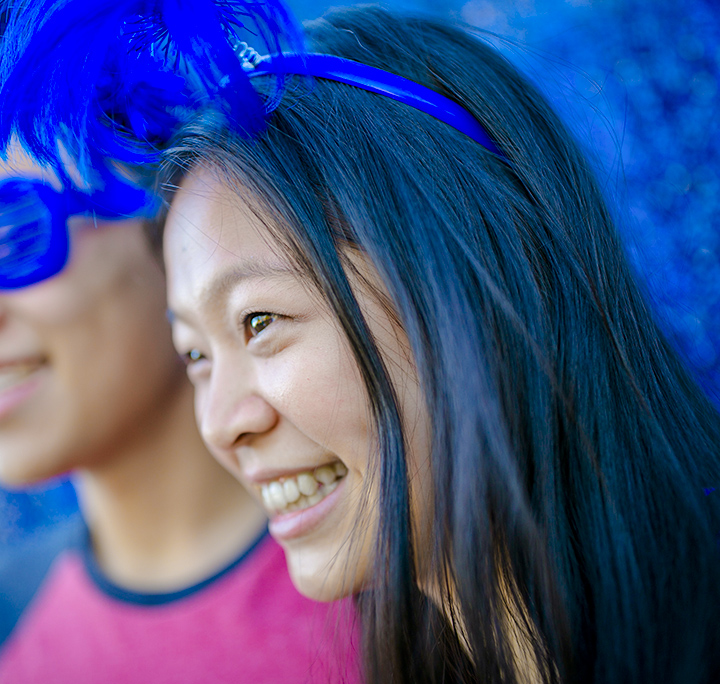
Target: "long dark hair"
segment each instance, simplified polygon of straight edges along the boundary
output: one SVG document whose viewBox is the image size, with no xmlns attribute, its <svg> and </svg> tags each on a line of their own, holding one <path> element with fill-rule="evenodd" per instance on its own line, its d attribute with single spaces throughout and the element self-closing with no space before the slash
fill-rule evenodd
<svg viewBox="0 0 720 684">
<path fill-rule="evenodd" d="M 604 682 L 708 682 L 720 677 L 720 517 L 712 488 L 720 486 L 720 417 L 692 381 L 660 333 L 629 270 L 612 219 L 587 161 L 545 100 L 492 48 L 452 26 L 366 8 L 338 10 L 307 27 L 312 50 L 339 55 L 397 73 L 454 98 L 480 120 L 506 156 L 500 159 L 449 126 L 390 99 L 334 82 L 294 83 L 261 139 L 244 142 L 211 117 L 203 117 L 183 131 L 167 157 L 182 168 L 210 164 L 259 200 L 274 218 L 272 228 L 331 304 L 348 337 L 365 381 L 377 431 L 380 524 L 373 587 L 358 598 L 363 621 L 368 682 Z M 346 277 L 348 246 L 362 250 L 377 269 L 411 345 L 431 419 L 434 514 L 431 548 L 414 548 L 402 420 L 391 381 Z M 417 588 L 415 558 L 430 559 L 436 593 L 431 600 Z"/>
</svg>

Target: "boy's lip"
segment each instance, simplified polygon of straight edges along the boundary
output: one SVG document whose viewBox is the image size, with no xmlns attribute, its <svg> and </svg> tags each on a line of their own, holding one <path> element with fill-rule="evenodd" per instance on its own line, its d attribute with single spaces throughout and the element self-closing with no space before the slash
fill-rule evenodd
<svg viewBox="0 0 720 684">
<path fill-rule="evenodd" d="M 31 395 L 38 385 L 40 378 L 37 373 L 47 365 L 44 357 L 25 357 L 27 358 L 0 361 L 0 418 L 4 417 L 10 413 Z"/>
<path fill-rule="evenodd" d="M 0 372 L 12 371 L 12 370 L 24 367 L 31 368 L 35 368 L 44 365 L 46 362 L 46 358 L 40 354 L 35 355 L 28 355 L 20 357 L 0 359 Z"/>
<path fill-rule="evenodd" d="M 22 384 L 34 375 L 34 373 L 46 365 L 46 358 L 39 356 L 27 357 L 0 360 L 0 394 L 13 389 Z"/>
</svg>

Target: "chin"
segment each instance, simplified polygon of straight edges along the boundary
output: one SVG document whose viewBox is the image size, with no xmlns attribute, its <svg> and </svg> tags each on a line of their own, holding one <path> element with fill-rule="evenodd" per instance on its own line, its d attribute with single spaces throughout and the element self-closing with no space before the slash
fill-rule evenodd
<svg viewBox="0 0 720 684">
<path fill-rule="evenodd" d="M 21 488 L 40 485 L 51 479 L 61 477 L 67 473 L 68 468 L 61 465 L 61 459 L 53 457 L 58 455 L 52 453 L 45 457 L 42 453 L 35 454 L 26 446 L 12 446 L 8 445 L 0 448 L 0 486 L 11 488 Z"/>
<path fill-rule="evenodd" d="M 26 468 L 13 463 L 7 463 L 0 460 L 0 486 L 10 489 L 18 489 L 40 484 L 51 477 L 51 475 L 45 476 L 41 473 L 34 471 L 30 471 Z"/>
<path fill-rule="evenodd" d="M 363 583 L 360 573 L 364 574 L 364 564 L 350 561 L 345 554 L 341 555 L 337 552 L 330 554 L 313 553 L 306 549 L 294 549 L 289 551 L 286 547 L 285 552 L 290 575 L 294 585 L 299 592 L 310 599 L 323 602 L 328 602 L 338 600 L 353 595 L 362 589 Z"/>
</svg>

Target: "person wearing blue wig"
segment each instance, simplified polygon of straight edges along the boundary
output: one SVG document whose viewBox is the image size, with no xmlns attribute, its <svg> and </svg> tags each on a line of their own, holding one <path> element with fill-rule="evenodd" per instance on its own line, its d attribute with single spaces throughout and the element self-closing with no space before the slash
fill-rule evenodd
<svg viewBox="0 0 720 684">
<path fill-rule="evenodd" d="M 0 165 L 0 482 L 11 487 L 37 485 L 70 472 L 77 487 L 82 516 L 48 529 L 3 554 L 0 564 L 0 682 L 39 683 L 248 681 L 275 684 L 358 680 L 344 620 L 348 616 L 303 598 L 292 586 L 281 548 L 268 536 L 266 515 L 236 480 L 207 454 L 194 421 L 192 388 L 172 344 L 166 310 L 164 274 L 144 228 L 157 209 L 157 199 L 99 160 L 89 184 L 81 184 L 77 168 L 40 166 L 13 138 Z"/>
<path fill-rule="evenodd" d="M 126 65 L 114 70 L 121 87 L 93 79 L 71 109 L 63 91 L 12 124 L 14 130 L 50 159 L 58 131 L 73 132 L 64 145 L 82 162 L 86 138 L 118 163 L 157 162 L 161 149 L 171 204 L 163 230 L 174 343 L 187 362 L 201 433 L 214 455 L 256 493 L 270 516 L 270 533 L 283 545 L 294 582 L 307 596 L 327 600 L 355 594 L 362 624 L 368 682 L 599 683 L 635 682 L 710 683 L 720 678 L 719 553 L 720 418 L 660 333 L 625 260 L 611 215 L 587 161 L 548 104 L 518 72 L 484 42 L 448 24 L 365 8 L 338 10 L 306 26 L 305 46 L 275 21 L 270 39 L 247 39 L 240 2 L 198 3 L 217 24 L 197 26 L 178 22 L 166 3 L 138 8 L 111 45 L 105 66 L 147 53 L 155 60 L 143 81 Z M 129 83 L 162 95 L 162 78 L 185 72 L 185 81 L 162 108 L 107 105 L 106 92 L 125 92 Z M 32 51 L 18 49 L 0 97 L 32 75 Z M 63 110 L 91 114 L 69 120 Z"/>
</svg>

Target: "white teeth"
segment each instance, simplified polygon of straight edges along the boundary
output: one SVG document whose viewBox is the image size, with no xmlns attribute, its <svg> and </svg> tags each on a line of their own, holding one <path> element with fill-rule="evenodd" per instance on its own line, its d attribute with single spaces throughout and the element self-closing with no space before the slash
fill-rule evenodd
<svg viewBox="0 0 720 684">
<path fill-rule="evenodd" d="M 308 507 L 316 504 L 320 502 L 324 497 L 323 493 L 321 491 L 317 491 L 313 496 L 307 498 Z"/>
<path fill-rule="evenodd" d="M 269 496 L 273 506 L 277 509 L 280 509 L 285 507 L 287 503 L 285 499 L 283 487 L 277 480 L 268 485 Z"/>
<path fill-rule="evenodd" d="M 285 480 L 283 484 L 283 489 L 285 498 L 288 503 L 293 503 L 297 501 L 300 497 L 300 491 L 297 483 L 294 478 L 290 478 Z"/>
<path fill-rule="evenodd" d="M 334 467 L 330 466 L 323 466 L 316 469 L 314 473 L 314 478 L 324 485 L 327 485 L 335 481 L 336 475 Z"/>
<path fill-rule="evenodd" d="M 293 477 L 288 477 L 263 484 L 260 489 L 263 502 L 270 513 L 284 513 L 310 507 L 318 503 L 336 488 L 340 479 L 346 475 L 348 471 L 344 464 L 337 462 L 336 463 L 318 467 L 313 473 L 305 472 Z"/>
<path fill-rule="evenodd" d="M 304 496 L 312 496 L 318 490 L 318 482 L 310 473 L 302 473 L 297 478 L 299 490 Z"/>
<path fill-rule="evenodd" d="M 275 508 L 269 494 L 269 489 L 267 485 L 263 485 L 261 489 L 262 499 L 263 497 L 263 502 L 266 508 L 270 509 Z"/>
</svg>

